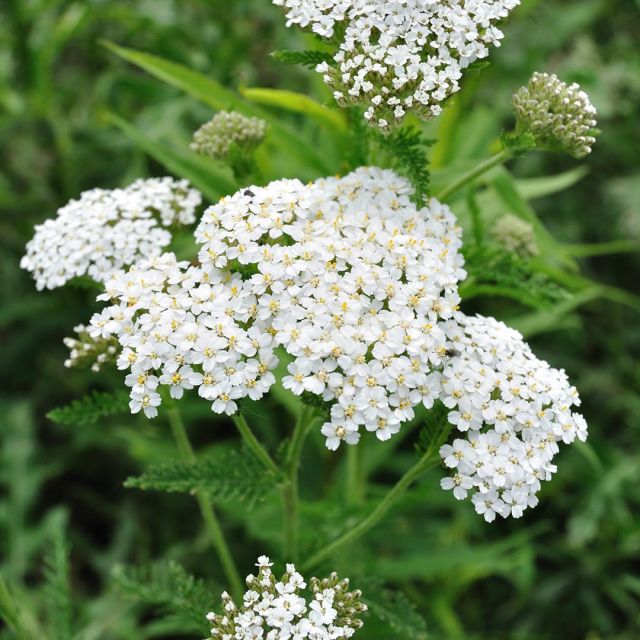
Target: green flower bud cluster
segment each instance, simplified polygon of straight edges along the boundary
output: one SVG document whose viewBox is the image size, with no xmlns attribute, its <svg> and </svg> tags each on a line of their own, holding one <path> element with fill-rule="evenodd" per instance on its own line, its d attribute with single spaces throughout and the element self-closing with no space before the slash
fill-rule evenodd
<svg viewBox="0 0 640 640">
<path fill-rule="evenodd" d="M 518 133 L 528 133 L 533 136 L 539 148 L 567 153 L 576 158 L 582 158 L 589 154 L 595 141 L 596 109 L 591 103 L 587 94 L 575 83 L 569 85 L 561 81 L 556 75 L 536 72 L 525 87 L 520 88 L 513 96 L 512 103 L 518 123 Z"/>
<path fill-rule="evenodd" d="M 220 111 L 208 122 L 203 125 L 194 133 L 191 148 L 198 153 L 224 161 L 230 160 L 234 150 L 241 153 L 248 154 L 260 145 L 266 134 L 267 124 L 264 120 L 253 117 L 248 117 L 234 111 Z"/>
<path fill-rule="evenodd" d="M 508 214 L 498 219 L 491 230 L 493 236 L 499 244 L 509 251 L 516 254 L 525 259 L 533 257 L 539 254 L 539 249 L 536 242 L 534 230 L 531 224 L 512 214 Z"/>
<path fill-rule="evenodd" d="M 63 340 L 65 345 L 70 351 L 69 357 L 64 363 L 67 368 L 79 368 L 90 367 L 92 371 L 98 372 L 104 364 L 114 363 L 120 350 L 118 340 L 113 336 L 106 338 L 99 337 L 93 338 L 89 333 L 85 325 L 80 324 L 73 328 L 78 337 L 67 337 Z"/>
</svg>

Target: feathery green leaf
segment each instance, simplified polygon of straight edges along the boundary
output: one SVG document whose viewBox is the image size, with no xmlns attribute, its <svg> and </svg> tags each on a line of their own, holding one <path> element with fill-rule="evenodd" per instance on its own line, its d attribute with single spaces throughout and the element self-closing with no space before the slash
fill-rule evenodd
<svg viewBox="0 0 640 640">
<path fill-rule="evenodd" d="M 142 476 L 128 478 L 125 483 L 125 487 L 146 490 L 155 490 L 169 492 L 192 492 L 196 490 L 203 490 L 217 502 L 232 501 L 241 501 L 251 504 L 261 498 L 276 483 L 276 478 L 268 472 L 253 454 L 248 451 L 224 448 L 194 463 L 178 461 L 152 466 Z"/>
<path fill-rule="evenodd" d="M 68 640 L 73 637 L 73 614 L 74 610 L 71 586 L 69 559 L 69 551 L 62 526 L 54 530 L 50 544 L 44 560 L 44 575 L 45 581 L 44 590 L 48 627 L 52 640 Z"/>
<path fill-rule="evenodd" d="M 116 566 L 113 572 L 113 579 L 118 590 L 127 597 L 142 604 L 158 608 L 162 616 L 181 623 L 185 631 L 208 634 L 209 626 L 206 620 L 206 613 L 212 608 L 215 589 L 203 581 L 192 576 L 180 565 L 173 561 L 166 564 L 157 564 L 146 566 L 130 567 Z"/>
<path fill-rule="evenodd" d="M 371 614 L 380 620 L 386 623 L 400 636 L 414 640 L 424 640 L 427 636 L 427 627 L 425 621 L 412 604 L 402 592 L 388 590 L 378 578 L 363 578 L 353 582 L 363 591 L 363 600 L 367 605 Z"/>
<path fill-rule="evenodd" d="M 124 391 L 110 392 L 95 391 L 72 402 L 68 405 L 51 410 L 47 415 L 49 419 L 58 424 L 68 425 L 83 426 L 94 424 L 103 418 L 128 412 L 129 395 Z"/>
<path fill-rule="evenodd" d="M 408 178 L 415 190 L 414 199 L 418 206 L 423 206 L 430 192 L 430 180 L 429 161 L 426 149 L 433 144 L 434 140 L 426 140 L 418 129 L 411 127 L 406 127 L 387 134 L 377 134 L 377 139 L 381 147 L 387 151 L 395 162 L 397 170 Z"/>
<path fill-rule="evenodd" d="M 331 53 L 317 50 L 305 50 L 301 51 L 287 50 L 278 50 L 270 54 L 274 59 L 287 64 L 300 65 L 312 69 L 322 62 L 333 63 L 333 57 Z"/>
<path fill-rule="evenodd" d="M 549 307 L 570 297 L 569 292 L 559 284 L 544 274 L 534 270 L 526 260 L 503 248 L 484 245 L 471 245 L 464 248 L 465 260 L 465 267 L 469 275 L 469 281 L 461 286 L 461 295 L 464 300 L 481 295 L 486 295 L 510 298 L 530 307 L 540 309 Z"/>
</svg>

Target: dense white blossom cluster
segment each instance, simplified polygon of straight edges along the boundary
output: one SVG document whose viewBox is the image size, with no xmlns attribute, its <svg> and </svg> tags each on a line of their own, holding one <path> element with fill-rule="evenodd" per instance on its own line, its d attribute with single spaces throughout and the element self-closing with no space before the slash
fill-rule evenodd
<svg viewBox="0 0 640 640">
<path fill-rule="evenodd" d="M 241 191 L 207 210 L 196 232 L 201 264 L 225 268 L 235 264 L 253 274 L 246 280 L 257 299 L 257 320 L 267 323 L 277 345 L 282 345 L 293 360 L 282 383 L 296 395 L 309 392 L 332 404 L 330 420 L 321 427 L 329 448 L 336 449 L 342 440 L 354 444 L 362 426 L 384 441 L 399 430 L 401 422 L 413 418 L 413 407 L 420 403 L 431 408 L 435 397 L 430 370 L 442 362 L 445 337 L 437 322 L 453 315 L 460 301 L 456 285 L 465 275 L 461 253 L 461 232 L 449 208 L 434 200 L 419 211 L 409 198 L 411 190 L 407 181 L 390 171 L 364 167 L 342 178 L 321 179 L 306 187 L 294 180 L 275 182 L 267 187 Z"/>
<path fill-rule="evenodd" d="M 341 105 L 366 104 L 365 118 L 382 128 L 401 120 L 408 111 L 426 119 L 441 113 L 443 101 L 458 90 L 463 70 L 477 60 L 488 56 L 490 46 L 499 44 L 503 34 L 496 26 L 519 4 L 518 0 L 272 0 L 286 11 L 287 27 L 293 24 L 310 29 L 320 37 L 340 40 L 340 47 L 334 58 L 335 65 L 323 63 L 317 68 L 333 91 L 336 99 Z"/>
<path fill-rule="evenodd" d="M 278 363 L 273 354 L 273 339 L 263 324 L 251 324 L 258 311 L 258 303 L 249 283 L 245 283 L 239 275 L 177 261 L 171 253 L 137 263 L 127 272 L 119 272 L 106 283 L 106 292 L 98 298 L 115 303 L 92 317 L 89 332 L 92 337 L 106 339 L 116 335 L 122 348 L 117 361 L 118 368 L 129 370 L 124 382 L 131 388 L 130 409 L 135 413 L 142 410 L 147 417 L 155 417 L 161 401 L 158 386 L 167 386 L 172 398 L 180 399 L 185 391 L 196 387 L 199 395 L 212 403 L 212 411 L 230 414 L 237 412 L 236 400 L 242 396 L 257 400 L 268 390 L 275 380 L 270 370 Z"/>
<path fill-rule="evenodd" d="M 200 194 L 185 181 L 166 177 L 138 180 L 126 188 L 109 190 L 97 189 L 83 192 L 78 200 L 73 200 L 59 210 L 56 217 L 36 226 L 35 235 L 26 248 L 26 253 L 21 262 L 21 267 L 33 273 L 38 289 L 60 287 L 73 278 L 86 275 L 98 282 L 104 282 L 115 272 L 144 258 L 158 255 L 171 241 L 171 233 L 165 228 L 175 224 L 192 224 L 195 220 L 195 211 L 201 200 Z"/>
<path fill-rule="evenodd" d="M 492 318 L 459 315 L 444 326 L 450 348 L 455 354 L 445 362 L 442 372 L 442 402 L 450 411 L 447 419 L 467 437 L 455 439 L 451 445 L 444 445 L 439 452 L 446 466 L 452 470 L 454 476 L 443 479 L 441 487 L 452 490 L 456 498 L 464 499 L 470 491 L 477 512 L 491 522 L 496 515 L 520 517 L 526 508 L 535 506 L 538 501 L 536 495 L 542 481 L 549 480 L 557 468 L 552 462 L 560 441 L 567 443 L 586 439 L 587 427 L 582 415 L 572 412 L 571 408 L 580 404 L 576 389 L 570 385 L 564 371 L 551 368 L 547 363 L 536 358 L 518 332 Z"/>
<path fill-rule="evenodd" d="M 247 577 L 248 590 L 244 593 L 242 605 L 237 605 L 226 592 L 222 594 L 223 614 L 208 613 L 207 618 L 212 625 L 211 637 L 217 640 L 342 640 L 352 637 L 363 624 L 359 616 L 368 608 L 361 601 L 361 591 L 349 591 L 349 579 L 340 580 L 335 573 L 321 580 L 312 577 L 308 584 L 292 563 L 286 565 L 286 573 L 277 581 L 271 570 L 272 564 L 268 557 L 262 555 L 256 564 L 259 573 Z"/>
<path fill-rule="evenodd" d="M 567 153 L 577 158 L 582 158 L 591 153 L 591 147 L 595 142 L 596 110 L 586 93 L 575 83 L 569 85 L 563 82 L 554 74 L 535 72 L 526 86 L 521 88 L 514 94 L 512 101 L 518 124 L 518 128 L 533 135 L 539 147 Z"/>
<path fill-rule="evenodd" d="M 256 148 L 262 141 L 266 135 L 267 127 L 267 122 L 259 118 L 245 116 L 238 112 L 220 111 L 209 121 L 201 126 L 194 134 L 191 148 L 198 153 L 210 156 L 220 160 L 228 160 L 233 145 L 237 146 L 239 150 L 247 152 Z"/>
<path fill-rule="evenodd" d="M 322 430 L 329 448 L 358 443 L 362 430 L 373 432 L 380 441 L 392 437 L 420 403 L 430 409 L 439 400 L 449 409 L 448 420 L 467 435 L 442 448 L 441 455 L 454 474 L 442 483 L 461 499 L 471 490 L 476 509 L 490 521 L 497 514 L 519 516 L 526 507 L 535 505 L 539 484 L 553 473 L 557 442 L 586 437 L 586 422 L 570 408 L 580 403 L 565 374 L 536 359 L 519 334 L 493 319 L 467 317 L 459 311 L 458 282 L 466 276 L 460 251 L 461 232 L 451 211 L 433 198 L 422 210 L 412 203 L 409 183 L 392 171 L 363 167 L 343 177 L 322 179 L 304 186 L 299 180 L 281 180 L 264 187 L 251 187 L 224 198 L 205 212 L 194 234 L 200 248 L 197 263 L 179 262 L 172 253 L 146 259 L 112 276 L 100 298 L 112 303 L 94 316 L 86 332 L 93 341 L 119 340 L 118 368 L 128 371 L 124 382 L 131 388 L 130 410 L 154 417 L 161 402 L 161 386 L 175 399 L 192 388 L 219 413 L 235 414 L 240 398 L 260 399 L 275 382 L 276 348 L 285 351 L 290 364 L 281 382 L 296 395 L 312 394 L 330 409 Z"/>
</svg>

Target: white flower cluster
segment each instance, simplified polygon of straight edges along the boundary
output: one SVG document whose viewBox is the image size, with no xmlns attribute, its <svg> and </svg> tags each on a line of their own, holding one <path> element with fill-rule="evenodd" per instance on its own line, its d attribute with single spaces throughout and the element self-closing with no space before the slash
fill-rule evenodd
<svg viewBox="0 0 640 640">
<path fill-rule="evenodd" d="M 549 480 L 557 468 L 552 462 L 560 441 L 567 443 L 586 439 L 587 427 L 582 415 L 572 412 L 571 407 L 580 405 L 576 389 L 570 385 L 564 371 L 551 368 L 547 363 L 536 358 L 518 332 L 492 318 L 458 315 L 454 320 L 444 324 L 450 348 L 456 354 L 446 361 L 442 371 L 442 402 L 450 411 L 448 418 L 466 438 L 456 438 L 451 445 L 444 445 L 439 452 L 446 466 L 452 470 L 453 476 L 442 480 L 441 487 L 452 490 L 456 498 L 464 499 L 470 490 L 476 511 L 490 522 L 496 515 L 520 517 L 526 508 L 535 506 L 538 501 L 536 495 L 542 481 Z"/>
<path fill-rule="evenodd" d="M 411 201 L 409 184 L 393 172 L 364 167 L 343 178 L 323 179 L 306 186 L 294 179 L 239 191 L 206 211 L 196 231 L 201 266 L 178 263 L 171 254 L 137 264 L 128 273 L 120 272 L 107 283 L 102 299 L 116 303 L 92 318 L 89 332 L 93 338 L 117 336 L 123 348 L 117 366 L 131 370 L 125 381 L 132 388 L 132 410 L 154 416 L 160 403 L 159 385 L 168 385 L 174 398 L 195 386 L 216 412 L 235 413 L 239 397 L 260 398 L 274 383 L 275 347 L 281 345 L 294 358 L 282 383 L 299 396 L 306 391 L 335 404 L 323 429 L 329 448 L 336 448 L 342 440 L 355 444 L 363 426 L 384 441 L 399 430 L 400 423 L 414 416 L 412 407 L 421 402 L 430 408 L 435 398 L 429 371 L 443 359 L 445 338 L 437 320 L 451 317 L 458 306 L 457 282 L 463 277 L 460 231 L 450 210 L 436 201 L 419 211 Z"/>
<path fill-rule="evenodd" d="M 195 220 L 195 211 L 201 200 L 200 194 L 189 186 L 189 182 L 166 177 L 138 180 L 126 188 L 109 190 L 97 189 L 83 192 L 78 200 L 73 200 L 59 210 L 56 218 L 47 220 L 36 228 L 34 238 L 27 244 L 26 253 L 21 262 L 21 267 L 33 273 L 38 289 L 60 287 L 73 278 L 86 275 L 98 282 L 104 282 L 115 272 L 146 257 L 157 256 L 171 241 L 171 234 L 165 227 L 175 224 L 192 224 Z"/>
<path fill-rule="evenodd" d="M 171 253 L 137 263 L 127 272 L 119 272 L 106 283 L 106 292 L 98 298 L 115 302 L 92 317 L 88 333 L 95 339 L 116 336 L 123 348 L 117 359 L 117 368 L 129 370 L 124 383 L 132 389 L 130 407 L 133 414 L 143 410 L 147 417 L 155 417 L 162 400 L 157 387 L 166 385 L 172 398 L 180 399 L 185 391 L 196 387 L 199 395 L 212 403 L 212 411 L 230 414 L 237 412 L 236 400 L 242 396 L 257 400 L 268 390 L 275 380 L 270 370 L 278 363 L 273 354 L 273 338 L 261 325 L 250 326 L 258 311 L 257 301 L 249 283 L 245 283 L 240 276 L 212 268 L 199 267 L 178 261 Z"/>
<path fill-rule="evenodd" d="M 244 595 L 242 604 L 238 606 L 226 592 L 222 594 L 223 614 L 208 613 L 207 618 L 212 625 L 211 637 L 217 640 L 343 640 L 352 637 L 363 624 L 359 617 L 368 608 L 361 601 L 361 591 L 348 591 L 349 583 L 348 579 L 340 580 L 334 572 L 330 577 L 320 580 L 312 577 L 309 586 L 293 564 L 287 564 L 286 572 L 280 580 L 276 580 L 271 570 L 272 564 L 267 556 L 261 556 L 256 564 L 259 569 L 257 576 L 247 576 L 248 589 Z M 305 589 L 310 591 L 310 599 L 304 597 Z"/>
<path fill-rule="evenodd" d="M 194 134 L 191 148 L 198 153 L 222 160 L 227 160 L 234 144 L 242 151 L 249 152 L 256 148 L 264 139 L 267 129 L 267 122 L 259 118 L 245 116 L 238 112 L 232 112 L 220 111 L 209 121 L 201 126 Z"/>
<path fill-rule="evenodd" d="M 535 72 L 526 86 L 521 88 L 513 95 L 512 102 L 520 130 L 528 132 L 533 135 L 539 147 L 567 153 L 578 159 L 590 155 L 592 146 L 595 142 L 596 110 L 588 96 L 576 82 L 570 85 L 563 82 L 554 74 Z"/>
<path fill-rule="evenodd" d="M 383 441 L 398 432 L 401 423 L 414 417 L 413 407 L 421 402 L 431 408 L 435 397 L 430 370 L 442 362 L 445 337 L 437 322 L 453 315 L 460 301 L 456 285 L 465 275 L 461 253 L 461 232 L 450 209 L 435 200 L 419 211 L 410 199 L 411 189 L 407 181 L 390 171 L 363 167 L 342 178 L 321 179 L 306 187 L 294 180 L 277 182 L 263 188 L 241 191 L 207 210 L 196 231 L 201 263 L 223 268 L 236 264 L 253 274 L 247 279 L 257 299 L 257 317 L 293 359 L 282 383 L 295 394 L 312 393 L 332 404 L 330 420 L 322 428 L 329 448 L 336 449 L 342 440 L 352 444 L 359 440 L 359 429 L 365 427 Z"/>
<path fill-rule="evenodd" d="M 340 38 L 340 48 L 334 58 L 335 67 L 323 62 L 317 69 L 334 92 L 335 99 L 342 105 L 367 104 L 365 118 L 384 129 L 392 122 L 399 122 L 408 111 L 426 119 L 441 113 L 443 101 L 458 90 L 463 70 L 475 61 L 489 56 L 489 46 L 498 45 L 503 35 L 497 26 L 521 0 L 273 0 L 274 4 L 284 7 L 288 26 L 295 24 L 310 29 L 322 38 Z"/>
<path fill-rule="evenodd" d="M 536 359 L 519 334 L 493 319 L 467 317 L 459 311 L 458 283 L 464 276 L 460 230 L 450 209 L 433 199 L 421 210 L 412 203 L 409 183 L 390 170 L 363 167 L 344 177 L 321 179 L 307 185 L 295 180 L 281 180 L 264 187 L 251 187 L 224 198 L 205 212 L 194 234 L 200 247 L 198 265 L 177 261 L 173 253 L 150 258 L 112 276 L 100 298 L 113 303 L 92 318 L 87 331 L 93 341 L 119 341 L 118 367 L 127 371 L 125 382 L 131 389 L 131 410 L 154 418 L 161 401 L 160 387 L 167 386 L 173 399 L 194 388 L 219 413 L 235 414 L 239 398 L 260 399 L 275 382 L 276 348 L 283 350 L 291 360 L 281 383 L 296 395 L 311 394 L 330 411 L 322 429 L 328 448 L 357 443 L 363 428 L 385 441 L 398 432 L 402 423 L 413 418 L 417 404 L 430 408 L 439 400 L 449 409 L 448 420 L 468 436 L 442 448 L 442 458 L 455 474 L 442 483 L 461 499 L 471 490 L 476 509 L 490 521 L 497 514 L 519 516 L 526 507 L 534 505 L 540 484 L 556 470 L 552 462 L 558 442 L 586 437 L 586 422 L 570 408 L 580 403 L 565 374 Z"/>
</svg>

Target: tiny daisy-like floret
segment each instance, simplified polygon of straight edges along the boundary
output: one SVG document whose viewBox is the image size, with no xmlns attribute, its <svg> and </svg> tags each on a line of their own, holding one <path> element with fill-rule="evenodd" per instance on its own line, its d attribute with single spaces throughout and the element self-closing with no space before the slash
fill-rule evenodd
<svg viewBox="0 0 640 640">
<path fill-rule="evenodd" d="M 536 358 L 518 332 L 491 318 L 458 315 L 455 319 L 446 323 L 444 328 L 451 347 L 457 354 L 447 360 L 442 371 L 442 401 L 449 410 L 448 419 L 464 436 L 441 448 L 440 455 L 452 475 L 441 482 L 443 489 L 452 489 L 456 498 L 463 499 L 470 493 L 477 512 L 490 522 L 498 515 L 520 517 L 525 509 L 536 505 L 541 482 L 550 479 L 556 468 L 552 461 L 557 452 L 559 442 L 570 443 L 577 439 L 584 441 L 587 435 L 587 426 L 582 416 L 571 409 L 581 404 L 576 389 L 570 385 L 564 371 L 551 368 L 547 363 Z"/>
<path fill-rule="evenodd" d="M 595 141 L 594 132 L 596 125 L 596 109 L 591 103 L 587 94 L 575 83 L 569 85 L 561 81 L 556 75 L 536 72 L 529 81 L 528 85 L 519 89 L 512 98 L 513 106 L 518 123 L 518 130 L 528 132 L 533 135 L 539 147 L 566 153 L 576 158 L 582 158 L 589 154 Z"/>
<path fill-rule="evenodd" d="M 519 0 L 406 0 L 389 2 L 385 0 L 273 0 L 274 4 L 283 7 L 287 18 L 287 27 L 294 24 L 311 30 L 320 37 L 339 40 L 339 48 L 332 65 L 323 62 L 317 68 L 333 91 L 337 102 L 343 105 L 362 104 L 366 106 L 365 118 L 371 123 L 384 129 L 391 123 L 401 121 L 409 111 L 420 117 L 429 118 L 441 113 L 443 101 L 458 90 L 463 70 L 475 61 L 489 56 L 489 47 L 498 45 L 504 34 L 496 27 L 519 4 Z"/>
<path fill-rule="evenodd" d="M 247 588 L 242 603 L 235 603 L 227 592 L 222 594 L 222 614 L 211 612 L 205 616 L 211 625 L 211 638 L 218 640 L 254 640 L 258 639 L 273 640 L 344 640 L 353 637 L 363 624 L 360 617 L 368 609 L 361 600 L 362 594 L 359 590 L 349 591 L 349 579 L 341 579 L 334 573 L 323 579 L 311 578 L 308 583 L 292 564 L 287 564 L 285 573 L 278 581 L 271 571 L 272 564 L 268 557 L 262 555 L 256 564 L 259 573 L 247 577 Z"/>
<path fill-rule="evenodd" d="M 539 249 L 536 242 L 535 233 L 532 225 L 524 220 L 512 214 L 508 214 L 499 218 L 495 223 L 491 230 L 493 236 L 499 244 L 509 251 L 518 255 L 523 258 L 530 258 L 539 254 Z"/>
<path fill-rule="evenodd" d="M 202 125 L 194 134 L 191 148 L 198 153 L 222 160 L 227 160 L 234 144 L 242 151 L 249 152 L 256 148 L 264 139 L 267 129 L 267 123 L 259 118 L 245 116 L 238 112 L 220 111 L 210 121 Z"/>
<path fill-rule="evenodd" d="M 412 419 L 415 405 L 432 406 L 439 389 L 439 375 L 431 370 L 440 364 L 444 349 L 444 335 L 437 321 L 452 317 L 459 303 L 456 283 L 465 276 L 460 248 L 461 232 L 450 209 L 433 199 L 421 210 L 412 203 L 410 183 L 391 171 L 363 167 L 342 178 L 324 178 L 306 186 L 295 180 L 278 181 L 264 188 L 253 187 L 226 198 L 206 211 L 195 234 L 202 246 L 199 259 L 205 268 L 239 268 L 245 274 L 243 283 L 255 293 L 257 321 L 267 323 L 277 345 L 281 345 L 293 358 L 282 384 L 295 394 L 312 393 L 331 405 L 329 421 L 321 428 L 329 447 L 335 450 L 341 443 L 356 444 L 362 426 L 383 441 L 397 433 L 402 422 Z"/>
<path fill-rule="evenodd" d="M 175 224 L 192 224 L 195 220 L 195 211 L 201 200 L 200 194 L 189 186 L 188 181 L 169 178 L 153 178 L 134 182 L 128 188 L 111 190 L 95 189 L 82 193 L 79 199 L 72 201 L 60 209 L 56 217 L 36 226 L 35 235 L 26 248 L 26 255 L 22 258 L 21 267 L 32 273 L 38 289 L 60 287 L 73 278 L 85 275 L 102 284 L 117 271 L 144 258 L 159 255 L 171 240 L 171 233 L 165 228 Z"/>
</svg>

